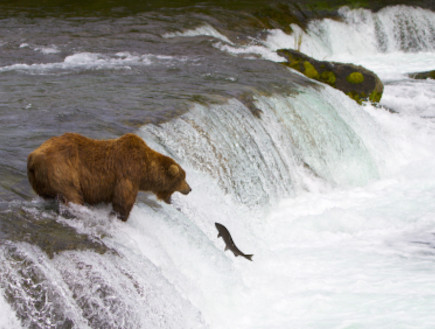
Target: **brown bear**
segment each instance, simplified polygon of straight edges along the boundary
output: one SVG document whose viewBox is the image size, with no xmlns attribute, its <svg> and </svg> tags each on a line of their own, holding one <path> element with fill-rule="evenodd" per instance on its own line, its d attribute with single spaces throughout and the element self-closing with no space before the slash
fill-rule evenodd
<svg viewBox="0 0 435 329">
<path fill-rule="evenodd" d="M 172 159 L 153 150 L 139 137 L 133 134 L 126 134 L 117 139 L 107 140 L 94 140 L 75 133 L 65 133 L 64 135 L 50 138 L 28 155 L 27 172 L 29 181 L 36 193 L 44 198 L 58 198 L 65 203 L 85 204 L 112 203 L 113 210 L 121 220 L 126 221 L 135 201 L 138 191 L 150 191 L 156 194 L 157 198 L 170 204 L 172 194 L 177 191 L 186 195 L 192 190 L 185 179 L 186 175 L 184 170 Z"/>
</svg>

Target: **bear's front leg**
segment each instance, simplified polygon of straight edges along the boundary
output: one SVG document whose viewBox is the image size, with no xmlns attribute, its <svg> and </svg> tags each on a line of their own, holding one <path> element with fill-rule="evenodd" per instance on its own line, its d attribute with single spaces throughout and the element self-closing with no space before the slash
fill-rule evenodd
<svg viewBox="0 0 435 329">
<path fill-rule="evenodd" d="M 118 218 L 123 221 L 127 221 L 130 212 L 134 204 L 138 191 L 138 187 L 134 184 L 128 179 L 123 179 L 118 181 L 114 189 L 112 204 L 113 209 L 116 213 Z"/>
</svg>

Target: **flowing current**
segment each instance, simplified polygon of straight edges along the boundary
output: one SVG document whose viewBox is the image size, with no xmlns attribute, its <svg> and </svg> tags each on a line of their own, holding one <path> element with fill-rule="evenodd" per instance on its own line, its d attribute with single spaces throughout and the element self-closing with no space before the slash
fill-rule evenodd
<svg viewBox="0 0 435 329">
<path fill-rule="evenodd" d="M 435 68 L 435 12 L 425 9 L 394 5 L 374 13 L 368 10 L 340 8 L 339 19 L 313 19 L 304 30 L 293 24 L 290 36 L 277 28 L 243 43 L 202 15 L 193 15 L 182 29 L 171 21 L 179 13 L 165 12 L 155 20 L 152 13 L 119 19 L 116 31 L 110 23 L 91 18 L 81 23 L 74 19 L 32 18 L 21 21 L 19 16 L 0 20 L 4 30 L 19 26 L 16 34 L 0 37 L 0 50 L 5 54 L 0 67 L 2 122 L 0 212 L 0 328 L 425 328 L 435 327 L 435 80 L 413 80 L 407 74 Z M 128 130 L 137 133 L 154 149 L 174 158 L 185 169 L 192 192 L 187 196 L 175 194 L 171 205 L 158 202 L 152 194 L 140 194 L 126 224 L 109 216 L 110 206 L 58 208 L 31 193 L 25 175 L 25 156 L 47 138 L 70 130 L 100 138 L 113 138 Z M 276 63 L 282 60 L 275 51 L 280 48 L 297 48 L 314 58 L 362 64 L 378 74 L 386 87 L 380 106 L 359 105 L 338 90 L 308 80 Z M 217 237 L 214 222 L 225 224 L 241 251 L 254 254 L 253 263 L 233 255 Z M 48 32 L 50 39 L 39 39 L 43 26 L 54 20 L 60 29 Z M 117 35 L 105 43 L 100 41 L 109 35 Z M 73 37 L 65 33 L 75 28 Z"/>
</svg>

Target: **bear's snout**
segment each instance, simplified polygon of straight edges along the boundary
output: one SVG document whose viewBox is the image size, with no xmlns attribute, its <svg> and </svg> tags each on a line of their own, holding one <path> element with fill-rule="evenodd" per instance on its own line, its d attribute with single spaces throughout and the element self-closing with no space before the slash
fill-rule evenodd
<svg viewBox="0 0 435 329">
<path fill-rule="evenodd" d="M 187 183 L 188 182 L 183 182 L 182 186 L 180 187 L 179 192 L 185 195 L 189 194 L 190 193 L 192 189 L 191 188 Z"/>
</svg>

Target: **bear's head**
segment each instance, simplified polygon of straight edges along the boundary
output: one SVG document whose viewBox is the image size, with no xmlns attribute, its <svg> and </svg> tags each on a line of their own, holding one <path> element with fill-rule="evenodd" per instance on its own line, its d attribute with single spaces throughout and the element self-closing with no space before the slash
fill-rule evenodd
<svg viewBox="0 0 435 329">
<path fill-rule="evenodd" d="M 164 189 L 156 193 L 158 198 L 169 204 L 171 203 L 171 195 L 175 192 L 179 192 L 186 195 L 192 190 L 186 181 L 186 174 L 184 170 L 180 166 L 174 162 L 174 163 L 170 164 L 165 173 L 166 177 L 165 178 L 166 184 L 164 184 Z"/>
</svg>

